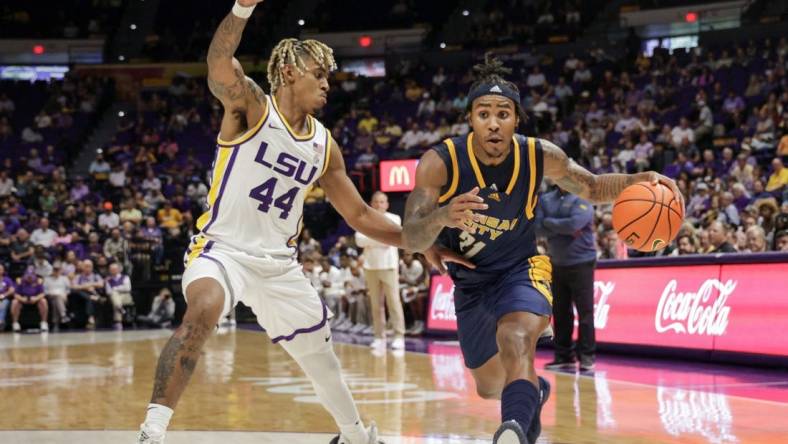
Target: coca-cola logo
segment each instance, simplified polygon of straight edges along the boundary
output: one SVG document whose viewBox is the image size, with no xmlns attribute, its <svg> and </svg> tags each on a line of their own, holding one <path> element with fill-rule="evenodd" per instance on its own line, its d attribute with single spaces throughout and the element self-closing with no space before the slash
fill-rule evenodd
<svg viewBox="0 0 788 444">
<path fill-rule="evenodd" d="M 594 312 L 594 324 L 596 329 L 604 329 L 607 324 L 610 308 L 610 306 L 607 302 L 615 287 L 615 283 L 607 281 L 594 281 L 594 299 L 595 303 Z"/>
<path fill-rule="evenodd" d="M 737 281 L 729 280 L 724 283 L 717 279 L 708 279 L 702 283 L 696 292 L 687 291 L 683 292 L 677 291 L 678 283 L 675 279 L 668 282 L 662 293 L 655 315 L 655 328 L 658 333 L 663 333 L 671 330 L 675 332 L 693 335 L 701 335 L 720 336 L 724 334 L 727 326 L 730 309 L 725 303 L 736 287 Z M 718 293 L 716 299 L 711 300 L 716 289 Z"/>
<path fill-rule="evenodd" d="M 431 319 L 446 321 L 456 321 L 456 317 L 454 303 L 454 284 L 447 291 L 444 287 L 444 283 L 439 283 L 435 288 L 433 295 L 433 299 L 430 313 Z"/>
</svg>

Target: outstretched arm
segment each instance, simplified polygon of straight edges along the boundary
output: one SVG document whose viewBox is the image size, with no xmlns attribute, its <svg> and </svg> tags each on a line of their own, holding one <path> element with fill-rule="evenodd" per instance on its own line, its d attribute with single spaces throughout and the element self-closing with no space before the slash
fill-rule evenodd
<svg viewBox="0 0 788 444">
<path fill-rule="evenodd" d="M 544 176 L 552 179 L 559 187 L 594 203 L 606 203 L 614 201 L 621 192 L 628 186 L 640 182 L 661 183 L 669 187 L 680 200 L 683 207 L 683 197 L 672 179 L 652 171 L 634 174 L 607 174 L 597 175 L 593 174 L 568 157 L 561 149 L 549 141 L 540 139 L 544 155 Z"/>
<path fill-rule="evenodd" d="M 447 183 L 448 173 L 445 165 L 437 153 L 429 149 L 420 159 L 416 172 L 415 188 L 409 196 L 406 204 L 405 217 L 403 225 L 403 239 L 406 250 L 423 252 L 434 243 L 442 229 L 447 226 L 463 229 L 467 228 L 475 218 L 473 210 L 483 210 L 488 207 L 478 195 L 478 187 L 467 193 L 454 197 L 449 204 L 443 207 L 438 207 L 441 188 Z"/>
<path fill-rule="evenodd" d="M 399 247 L 403 247 L 401 227 L 390 220 L 381 212 L 375 210 L 365 203 L 347 174 L 341 150 L 332 138 L 331 142 L 329 164 L 326 171 L 320 179 L 320 184 L 329 200 L 334 207 L 352 228 L 377 241 Z"/>
<path fill-rule="evenodd" d="M 258 85 L 246 76 L 238 60 L 233 57 L 239 45 L 243 31 L 248 19 L 237 16 L 234 12 L 230 12 L 221 22 L 210 44 L 207 55 L 208 71 L 208 86 L 213 95 L 222 102 L 225 110 L 221 128 L 222 139 L 230 140 L 243 133 L 249 126 L 261 118 L 265 108 L 264 93 Z M 238 0 L 238 4 L 247 7 L 254 6 L 263 0 Z"/>
</svg>

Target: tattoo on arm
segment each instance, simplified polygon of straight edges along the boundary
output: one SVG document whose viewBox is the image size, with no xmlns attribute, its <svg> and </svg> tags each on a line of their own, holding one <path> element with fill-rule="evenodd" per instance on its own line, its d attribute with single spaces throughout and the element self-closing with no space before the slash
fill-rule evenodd
<svg viewBox="0 0 788 444">
<path fill-rule="evenodd" d="M 429 248 L 435 241 L 444 226 L 440 220 L 442 211 L 438 206 L 435 198 L 427 191 L 422 188 L 415 188 L 408 197 L 405 212 L 405 221 L 403 225 L 403 242 L 406 249 L 413 251 L 423 251 Z"/>
<path fill-rule="evenodd" d="M 257 93 L 252 86 L 254 82 L 247 78 L 238 64 L 233 60 L 233 56 L 239 45 L 245 25 L 247 21 L 230 13 L 223 20 L 215 33 L 208 49 L 207 60 L 209 68 L 208 85 L 211 92 L 219 99 L 233 101 L 243 100 L 250 91 Z"/>
<path fill-rule="evenodd" d="M 616 174 L 610 174 L 594 175 L 571 159 L 559 148 L 550 142 L 542 140 L 542 145 L 545 158 L 545 176 L 550 177 L 558 186 L 567 191 L 595 203 L 606 203 L 615 200 L 622 190 L 632 184 L 642 180 L 638 175 Z"/>
</svg>

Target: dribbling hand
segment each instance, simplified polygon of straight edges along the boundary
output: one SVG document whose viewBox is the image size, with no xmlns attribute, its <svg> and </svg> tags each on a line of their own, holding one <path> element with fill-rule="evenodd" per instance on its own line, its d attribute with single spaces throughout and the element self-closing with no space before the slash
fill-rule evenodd
<svg viewBox="0 0 788 444">
<path fill-rule="evenodd" d="M 479 187 L 475 187 L 470 191 L 455 197 L 444 207 L 440 210 L 445 211 L 443 225 L 447 227 L 463 229 L 465 231 L 469 231 L 473 221 L 478 221 L 478 217 L 474 210 L 486 210 L 488 206 L 478 194 L 480 190 Z"/>
<path fill-rule="evenodd" d="M 643 180 L 649 182 L 653 185 L 661 184 L 671 189 L 674 195 L 678 199 L 682 209 L 685 210 L 685 203 L 684 198 L 677 185 L 675 181 L 668 177 L 653 171 L 643 172 L 644 178 Z"/>
</svg>

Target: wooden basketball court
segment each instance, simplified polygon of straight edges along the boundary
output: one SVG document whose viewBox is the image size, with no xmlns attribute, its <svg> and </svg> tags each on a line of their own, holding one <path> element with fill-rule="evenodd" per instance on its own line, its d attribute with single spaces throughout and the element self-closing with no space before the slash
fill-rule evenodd
<svg viewBox="0 0 788 444">
<path fill-rule="evenodd" d="M 658 361 L 606 364 L 604 356 L 595 375 L 543 372 L 553 385 L 553 393 L 543 412 L 544 431 L 540 443 L 782 443 L 788 434 L 788 379 L 784 373 L 751 372 L 746 369 L 715 371 L 713 366 L 664 371 Z M 0 443 L 132 443 L 149 399 L 156 359 L 171 332 L 150 330 L 146 331 L 49 334 L 0 335 Z M 337 429 L 329 416 L 318 403 L 310 383 L 280 347 L 271 344 L 264 332 L 240 330 L 219 333 L 209 341 L 189 387 L 175 414 L 167 443 L 328 443 Z M 373 354 L 367 346 L 337 343 L 336 348 L 364 420 L 375 419 L 387 443 L 488 443 L 499 422 L 499 403 L 477 398 L 470 374 L 464 369 L 458 348 L 452 343 L 431 343 L 422 345 L 423 352 Z M 541 351 L 537 365 L 541 368 L 551 355 Z"/>
</svg>

